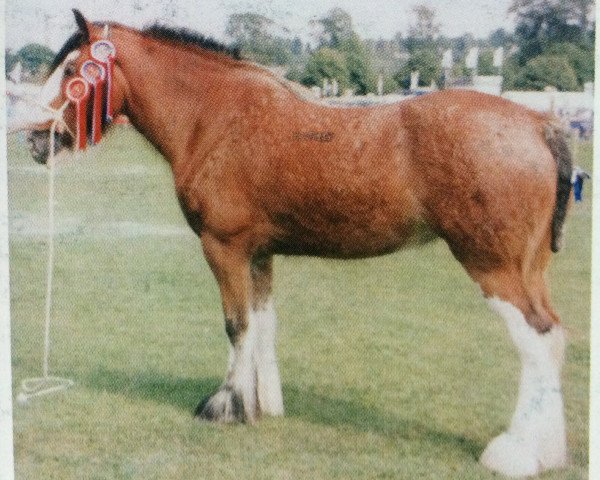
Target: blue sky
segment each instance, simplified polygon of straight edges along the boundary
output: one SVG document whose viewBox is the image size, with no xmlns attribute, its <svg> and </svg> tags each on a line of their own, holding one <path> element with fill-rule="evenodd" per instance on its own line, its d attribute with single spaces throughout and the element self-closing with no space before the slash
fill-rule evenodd
<svg viewBox="0 0 600 480">
<path fill-rule="evenodd" d="M 397 30 L 406 34 L 410 20 L 412 6 L 423 3 L 435 9 L 444 34 L 454 36 L 469 32 L 479 38 L 500 27 L 511 29 L 512 23 L 506 12 L 512 0 L 275 0 L 69 0 L 6 0 L 6 45 L 11 48 L 17 48 L 30 42 L 44 43 L 57 50 L 74 28 L 70 9 L 76 7 L 92 20 L 113 20 L 134 26 L 141 26 L 164 16 L 169 3 L 174 6 L 177 13 L 174 24 L 190 27 L 225 41 L 224 29 L 228 15 L 237 12 L 252 11 L 269 17 L 304 38 L 308 37 L 310 20 L 322 17 L 330 9 L 337 6 L 343 8 L 353 16 L 356 30 L 365 38 L 391 38 Z M 45 23 L 49 29 L 42 28 Z"/>
</svg>

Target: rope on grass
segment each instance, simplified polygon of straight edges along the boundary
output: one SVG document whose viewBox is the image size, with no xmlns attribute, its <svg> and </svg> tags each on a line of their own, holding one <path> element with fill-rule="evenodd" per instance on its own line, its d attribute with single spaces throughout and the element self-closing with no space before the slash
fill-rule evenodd
<svg viewBox="0 0 600 480">
<path fill-rule="evenodd" d="M 44 350 L 42 370 L 42 377 L 24 379 L 21 384 L 21 391 L 17 396 L 17 402 L 24 405 L 31 398 L 65 390 L 74 385 L 73 380 L 49 375 L 49 370 L 51 313 L 52 307 L 52 285 L 54 265 L 54 193 L 55 159 L 54 155 L 55 145 L 55 133 L 58 122 L 64 124 L 63 113 L 69 102 L 65 102 L 59 110 L 52 110 L 54 117 L 50 130 L 50 150 L 47 162 L 48 170 L 48 233 L 47 237 L 48 251 L 46 286 L 45 315 L 44 344 Z M 42 106 L 47 109 L 47 106 Z"/>
</svg>

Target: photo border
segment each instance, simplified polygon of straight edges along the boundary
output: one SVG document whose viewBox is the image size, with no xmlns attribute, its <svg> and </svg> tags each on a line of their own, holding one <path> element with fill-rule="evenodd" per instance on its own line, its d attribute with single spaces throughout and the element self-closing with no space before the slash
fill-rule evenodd
<svg viewBox="0 0 600 480">
<path fill-rule="evenodd" d="M 14 480 L 14 463 L 11 349 L 10 325 L 9 252 L 7 158 L 6 97 L 3 93 L 0 97 L 0 476 L 5 480 Z M 595 73 L 594 98 L 594 167 L 592 207 L 592 251 L 590 360 L 589 463 L 589 479 L 600 478 L 600 409 L 600 226 L 600 165 L 599 161 L 600 129 L 600 43 L 598 37 L 599 28 L 596 23 Z M 0 0 L 0 21 L 6 26 L 6 0 Z M 5 44 L 6 27 L 0 31 L 0 44 L 4 50 Z M 2 75 L 0 81 L 1 92 L 6 92 L 6 75 Z M 596 22 L 600 19 L 600 1 L 596 0 Z M 5 71 L 5 59 L 3 54 L 0 59 L 0 68 Z"/>
</svg>

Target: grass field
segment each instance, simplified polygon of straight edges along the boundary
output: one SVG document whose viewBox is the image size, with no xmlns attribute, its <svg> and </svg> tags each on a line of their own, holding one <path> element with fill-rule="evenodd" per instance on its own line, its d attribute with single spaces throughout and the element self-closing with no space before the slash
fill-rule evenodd
<svg viewBox="0 0 600 480">
<path fill-rule="evenodd" d="M 280 323 L 278 349 L 287 417 L 264 420 L 256 426 L 219 426 L 193 421 L 192 414 L 197 402 L 221 383 L 228 351 L 217 287 L 202 256 L 199 241 L 187 229 L 176 200 L 168 166 L 142 138 L 125 127 L 116 127 L 102 144 L 76 162 L 60 168 L 57 175 L 57 234 L 51 364 L 51 373 L 72 378 L 77 385 L 65 393 L 37 399 L 14 409 L 16 474 L 18 479 L 333 479 L 364 478 L 431 479 L 495 479 L 476 461 L 488 441 L 507 427 L 516 401 L 519 361 L 501 319 L 494 315 L 442 241 L 380 258 L 348 262 L 301 258 L 277 258 L 275 265 L 275 297 Z M 13 373 L 15 396 L 22 379 L 41 374 L 46 256 L 46 169 L 33 163 L 20 140 L 9 138 L 9 176 Z M 568 330 L 569 344 L 563 373 L 570 457 L 568 470 L 542 475 L 544 479 L 587 479 L 590 291 L 590 192 L 587 184 L 586 201 L 572 209 L 568 221 L 565 250 L 556 256 L 550 274 L 554 303 Z M 591 144 L 580 145 L 577 163 L 591 172 Z"/>
</svg>

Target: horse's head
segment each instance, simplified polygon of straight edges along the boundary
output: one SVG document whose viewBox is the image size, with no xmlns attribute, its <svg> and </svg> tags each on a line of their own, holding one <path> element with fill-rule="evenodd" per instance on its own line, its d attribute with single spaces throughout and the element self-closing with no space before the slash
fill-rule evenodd
<svg viewBox="0 0 600 480">
<path fill-rule="evenodd" d="M 110 34 L 108 26 L 88 22 L 78 10 L 73 10 L 79 31 L 71 36 L 56 56 L 52 65 L 49 76 L 41 91 L 37 104 L 30 109 L 30 118 L 24 119 L 22 129 L 29 130 L 28 141 L 33 158 L 40 163 L 46 163 L 50 153 L 50 138 L 52 125 L 57 116 L 63 119 L 57 122 L 54 137 L 55 153 L 65 148 L 73 149 L 87 142 L 88 133 L 91 139 L 94 131 L 104 129 L 107 124 L 107 112 L 114 117 L 123 109 L 125 85 L 124 78 L 117 65 L 113 63 L 109 80 L 109 62 L 103 63 L 98 59 L 103 55 L 110 56 L 103 48 Z M 92 84 L 90 78 L 99 77 L 101 72 L 104 77 L 105 86 L 93 89 L 95 95 L 102 97 L 100 104 L 102 111 L 98 116 L 99 122 L 95 122 L 94 100 L 90 94 Z"/>
</svg>

